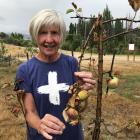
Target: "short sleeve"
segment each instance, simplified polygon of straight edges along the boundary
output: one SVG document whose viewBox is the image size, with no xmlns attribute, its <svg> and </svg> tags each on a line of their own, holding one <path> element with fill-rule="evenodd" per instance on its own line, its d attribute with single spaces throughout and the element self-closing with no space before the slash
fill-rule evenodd
<svg viewBox="0 0 140 140">
<path fill-rule="evenodd" d="M 72 57 L 72 61 L 71 64 L 72 62 L 71 68 L 72 66 L 73 78 L 74 84 L 77 80 L 77 79 L 74 74 L 74 72 L 75 72 L 79 71 L 78 62 L 76 58 L 74 57 Z"/>
<path fill-rule="evenodd" d="M 20 65 L 16 73 L 15 84 L 15 89 L 20 90 L 24 90 L 25 93 L 32 93 L 32 89 L 29 74 L 28 76 L 27 65 L 28 64 L 24 63 Z"/>
<path fill-rule="evenodd" d="M 77 59 L 73 57 L 72 64 L 72 68 L 73 72 L 79 71 L 78 63 Z"/>
</svg>

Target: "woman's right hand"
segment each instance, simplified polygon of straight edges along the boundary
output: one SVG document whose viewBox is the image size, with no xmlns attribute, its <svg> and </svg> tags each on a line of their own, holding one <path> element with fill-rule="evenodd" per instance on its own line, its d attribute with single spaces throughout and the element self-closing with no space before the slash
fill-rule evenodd
<svg viewBox="0 0 140 140">
<path fill-rule="evenodd" d="M 60 135 L 62 134 L 65 128 L 65 127 L 64 123 L 54 116 L 50 114 L 47 114 L 41 119 L 40 124 L 38 131 L 38 132 L 44 136 L 46 138 L 50 140 L 54 138 L 53 137 L 51 134 Z"/>
</svg>

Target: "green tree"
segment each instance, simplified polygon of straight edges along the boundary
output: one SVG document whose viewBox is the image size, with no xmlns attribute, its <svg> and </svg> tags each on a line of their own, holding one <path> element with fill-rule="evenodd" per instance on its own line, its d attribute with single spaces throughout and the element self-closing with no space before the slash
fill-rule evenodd
<svg viewBox="0 0 140 140">
<path fill-rule="evenodd" d="M 18 33 L 14 33 L 12 32 L 7 40 L 7 43 L 16 45 L 21 46 L 23 46 L 24 40 L 24 36 L 22 34 Z"/>
<path fill-rule="evenodd" d="M 3 39 L 4 40 L 8 38 L 8 34 L 4 33 L 5 32 L 0 32 L 0 39 Z"/>
<path fill-rule="evenodd" d="M 84 40 L 85 34 L 85 23 L 83 19 L 78 19 L 77 28 L 77 34 L 81 35 L 82 40 Z"/>
<path fill-rule="evenodd" d="M 104 26 L 104 29 L 106 33 L 107 36 L 111 36 L 113 34 L 113 30 L 114 26 L 113 27 L 113 22 L 108 22 L 110 23 L 106 23 Z M 103 15 L 103 21 L 105 21 L 113 19 L 113 17 L 110 10 L 109 9 L 107 5 L 106 6 L 106 7 L 103 12 L 102 17 Z M 105 48 L 105 52 L 110 53 L 111 53 L 114 46 L 114 42 L 115 41 L 111 40 L 104 43 Z"/>
<path fill-rule="evenodd" d="M 76 51 L 78 47 L 79 48 L 80 47 L 82 42 L 81 43 L 82 39 L 81 41 L 81 36 L 79 35 L 75 35 L 77 34 L 73 35 L 73 40 L 72 44 L 70 48 L 71 50 Z"/>
<path fill-rule="evenodd" d="M 118 52 L 116 53 L 122 53 L 122 51 L 123 51 L 125 47 L 124 42 L 124 36 L 122 35 L 123 36 L 119 36 L 115 38 L 115 44 L 117 48 Z M 114 33 L 116 34 L 120 33 L 124 31 L 123 26 L 123 22 L 122 22 L 119 20 L 118 19 L 115 23 Z"/>
<path fill-rule="evenodd" d="M 70 22 L 69 29 L 69 34 L 76 34 L 76 29 L 75 24 L 71 23 Z"/>
<path fill-rule="evenodd" d="M 87 23 L 87 32 L 86 36 L 88 36 L 88 34 L 90 31 L 90 30 L 95 22 L 95 15 L 92 16 L 91 14 L 91 18 Z M 93 33 L 92 33 L 88 43 L 89 48 L 91 49 L 95 48 L 95 44 L 93 38 Z"/>
</svg>

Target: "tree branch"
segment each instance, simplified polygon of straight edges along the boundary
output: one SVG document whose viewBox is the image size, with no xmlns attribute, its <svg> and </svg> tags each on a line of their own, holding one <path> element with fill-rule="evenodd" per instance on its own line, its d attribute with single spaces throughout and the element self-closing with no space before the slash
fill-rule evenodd
<svg viewBox="0 0 140 140">
<path fill-rule="evenodd" d="M 122 35 L 127 34 L 131 32 L 138 31 L 140 30 L 140 28 L 133 28 L 135 29 L 131 29 L 127 31 L 116 34 L 106 38 L 106 39 L 103 40 L 103 42 L 107 41 L 115 37 Z"/>
<path fill-rule="evenodd" d="M 114 19 L 103 21 L 103 25 L 104 24 L 114 21 L 120 20 L 131 21 L 136 22 L 140 22 L 140 20 L 136 20 L 125 18 L 117 18 L 115 19 Z"/>
</svg>

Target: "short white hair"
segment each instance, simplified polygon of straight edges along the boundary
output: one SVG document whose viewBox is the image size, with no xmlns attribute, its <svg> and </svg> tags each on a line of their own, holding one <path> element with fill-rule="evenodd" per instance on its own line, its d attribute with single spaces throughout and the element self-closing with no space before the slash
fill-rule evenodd
<svg viewBox="0 0 140 140">
<path fill-rule="evenodd" d="M 39 31 L 40 31 L 42 27 L 53 26 L 57 27 L 59 30 L 61 42 L 65 39 L 64 38 L 66 30 L 66 26 L 62 16 L 60 13 L 54 10 L 50 9 L 46 9 L 42 10 L 35 15 L 31 20 L 29 26 L 29 30 L 32 40 L 36 43 L 37 43 Z"/>
</svg>

